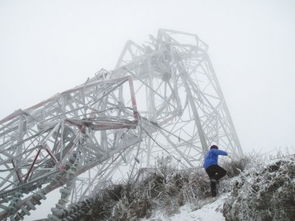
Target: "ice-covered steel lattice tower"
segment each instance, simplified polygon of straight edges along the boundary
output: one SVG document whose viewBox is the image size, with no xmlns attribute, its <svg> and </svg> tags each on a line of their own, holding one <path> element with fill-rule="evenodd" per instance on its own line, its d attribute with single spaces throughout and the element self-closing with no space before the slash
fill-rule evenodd
<svg viewBox="0 0 295 221">
<path fill-rule="evenodd" d="M 158 159 L 174 162 L 176 167 L 196 167 L 201 164 L 203 155 L 210 144 L 216 144 L 234 155 L 241 156 L 242 150 L 230 114 L 207 52 L 207 45 L 195 35 L 181 32 L 161 29 L 156 37 L 151 36 L 149 42 L 143 45 L 128 41 L 114 70 L 109 72 L 104 70 L 99 71 L 94 78 L 87 80 L 84 84 L 56 95 L 36 105 L 24 110 L 19 110 L 0 121 L 0 168 L 1 172 L 0 189 L 0 219 L 19 220 L 46 200 L 46 195 L 55 189 L 60 188 L 61 197 L 49 216 L 50 220 L 59 220 L 68 202 L 75 202 L 83 199 L 104 186 L 109 181 L 115 181 L 121 178 L 132 178 L 139 169 L 153 166 Z"/>
</svg>

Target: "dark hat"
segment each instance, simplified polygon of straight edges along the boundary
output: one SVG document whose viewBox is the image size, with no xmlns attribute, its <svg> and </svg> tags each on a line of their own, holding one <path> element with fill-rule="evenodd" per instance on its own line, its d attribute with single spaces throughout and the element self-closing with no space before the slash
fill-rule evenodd
<svg viewBox="0 0 295 221">
<path fill-rule="evenodd" d="M 209 148 L 212 149 L 218 149 L 218 146 L 217 145 L 213 145 Z"/>
</svg>

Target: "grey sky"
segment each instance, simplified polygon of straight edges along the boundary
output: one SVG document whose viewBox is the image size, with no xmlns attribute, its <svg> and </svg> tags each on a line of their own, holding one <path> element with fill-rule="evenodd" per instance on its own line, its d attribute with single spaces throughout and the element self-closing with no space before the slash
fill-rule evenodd
<svg viewBox="0 0 295 221">
<path fill-rule="evenodd" d="M 291 0 L 258 0 L 254 1 L 224 0 L 126 0 L 122 1 L 106 0 L 89 1 L 61 0 L 26 1 L 0 0 L 0 98 L 1 102 L 0 119 L 17 109 L 28 107 L 57 93 L 82 83 L 101 68 L 112 69 L 126 41 L 131 39 L 140 43 L 147 40 L 149 34 L 155 34 L 160 27 L 195 33 L 209 45 L 209 53 L 232 115 L 242 145 L 245 150 L 260 149 L 264 152 L 280 146 L 295 146 L 295 116 L 295 70 L 294 66 L 295 44 L 295 2 Z"/>
</svg>

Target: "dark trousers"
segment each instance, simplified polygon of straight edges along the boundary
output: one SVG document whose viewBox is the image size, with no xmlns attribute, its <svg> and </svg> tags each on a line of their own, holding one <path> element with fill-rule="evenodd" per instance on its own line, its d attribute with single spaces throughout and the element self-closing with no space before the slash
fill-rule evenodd
<svg viewBox="0 0 295 221">
<path fill-rule="evenodd" d="M 217 165 L 212 165 L 207 168 L 206 171 L 210 179 L 211 191 L 213 197 L 215 197 L 217 193 L 216 185 L 219 179 L 220 179 L 226 175 L 226 170 L 225 170 L 221 167 Z"/>
</svg>

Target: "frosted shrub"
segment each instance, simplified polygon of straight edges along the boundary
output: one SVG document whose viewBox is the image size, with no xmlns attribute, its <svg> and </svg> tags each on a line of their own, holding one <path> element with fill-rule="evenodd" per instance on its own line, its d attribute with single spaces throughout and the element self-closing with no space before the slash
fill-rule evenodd
<svg viewBox="0 0 295 221">
<path fill-rule="evenodd" d="M 245 170 L 250 161 L 250 158 L 245 156 L 245 157 L 242 158 L 237 160 L 227 161 L 222 164 L 222 166 L 226 171 L 227 169 L 227 176 L 231 178 L 232 177 L 234 177 L 240 175 L 241 172 Z"/>
<path fill-rule="evenodd" d="M 205 198 L 210 196 L 209 180 L 204 170 L 205 169 L 178 170 L 167 164 L 163 163 L 165 161 L 160 161 L 155 169 L 141 169 L 136 179 L 119 185 L 110 185 L 104 189 L 100 190 L 95 197 L 73 205 L 59 218 L 70 218 L 72 220 L 81 220 L 85 221 L 100 220 L 118 221 L 129 220 L 137 220 L 144 217 L 150 217 L 153 209 L 161 210 L 164 214 L 169 215 L 177 213 L 180 206 L 188 202 L 195 203 Z"/>
<path fill-rule="evenodd" d="M 253 170 L 249 171 L 234 181 L 233 186 L 233 190 L 229 199 L 225 203 L 223 213 L 227 221 L 251 220 L 262 221 L 274 220 L 287 221 L 294 220 L 295 214 L 295 160 L 294 156 L 283 160 L 281 159 L 271 163 L 267 166 L 256 171 Z"/>
</svg>

